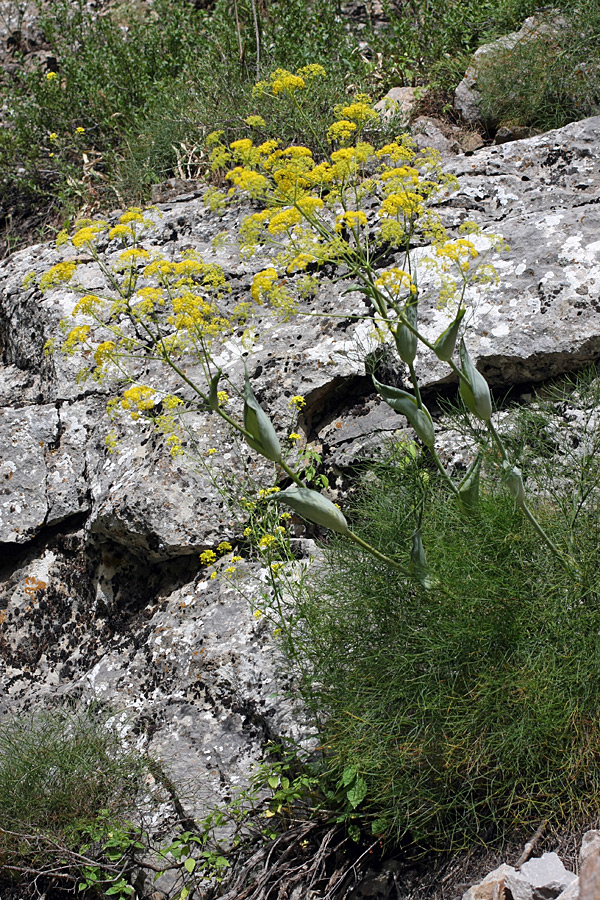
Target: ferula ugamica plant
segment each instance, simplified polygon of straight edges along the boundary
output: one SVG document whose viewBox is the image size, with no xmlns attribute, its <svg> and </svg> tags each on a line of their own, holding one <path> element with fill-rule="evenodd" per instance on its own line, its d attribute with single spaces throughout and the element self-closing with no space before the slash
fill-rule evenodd
<svg viewBox="0 0 600 900">
<path fill-rule="evenodd" d="M 299 467 L 292 465 L 267 412 L 258 404 L 247 375 L 244 384 L 235 384 L 217 362 L 217 347 L 241 325 L 251 334 L 253 320 L 268 307 L 285 319 L 302 312 L 303 295 L 314 291 L 326 271 L 358 293 L 369 309 L 356 317 L 370 320 L 372 336 L 391 345 L 408 368 L 412 391 L 372 381 L 384 401 L 405 417 L 465 516 L 477 514 L 481 453 L 460 483 L 451 478 L 437 452 L 434 422 L 422 399 L 416 367 L 419 347 L 447 364 L 458 381 L 462 400 L 480 429 L 480 439 L 498 463 L 512 497 L 573 578 L 578 574 L 566 551 L 554 545 L 527 505 L 522 479 L 494 425 L 490 390 L 482 374 L 475 368 L 463 338 L 469 311 L 469 291 L 496 278 L 488 257 L 506 246 L 500 236 L 481 233 L 476 223 L 463 223 L 453 236 L 442 225 L 434 206 L 457 187 L 456 178 L 443 172 L 438 153 L 429 149 L 419 151 L 407 135 L 377 146 L 378 115 L 364 94 L 335 109 L 335 118 L 325 135 L 314 135 L 313 146 L 324 147 L 318 158 L 307 146 L 283 146 L 268 134 L 268 123 L 258 113 L 247 120 L 253 134 L 262 132 L 260 143 L 248 136 L 225 145 L 219 132 L 209 135 L 208 144 L 215 184 L 206 191 L 205 202 L 212 209 L 251 202 L 255 211 L 245 217 L 237 234 L 243 256 L 250 259 L 260 248 L 269 247 L 271 264 L 256 274 L 248 297 L 233 305 L 229 300 L 230 287 L 222 268 L 190 250 L 175 262 L 145 248 L 143 239 L 154 226 L 158 210 L 128 209 L 114 225 L 102 220 L 80 220 L 71 235 L 61 232 L 56 243 L 66 251 L 64 260 L 42 275 L 38 286 L 45 292 L 63 282 L 80 295 L 61 351 L 84 353 L 83 377 L 118 379 L 122 393 L 108 402 L 109 415 L 125 414 L 154 424 L 174 456 L 185 451 L 178 422 L 180 414 L 191 407 L 218 415 L 259 454 L 276 465 L 278 481 L 293 482 L 277 498 L 305 518 L 366 546 L 329 498 L 303 483 Z M 293 73 L 279 69 L 255 87 L 257 108 L 285 100 L 291 102 L 326 74 L 315 64 Z M 428 575 L 426 552 L 421 538 L 419 511 L 415 509 L 415 529 L 410 547 L 400 547 L 390 556 L 369 545 L 368 550 L 409 578 L 444 589 Z M 432 295 L 450 313 L 447 329 L 430 341 L 420 329 L 419 306 Z M 95 260 L 104 280 L 104 289 L 89 293 L 77 280 L 78 257 L 82 252 Z M 179 388 L 165 389 L 163 380 L 150 375 L 165 366 L 171 371 Z M 230 393 L 244 402 L 241 419 L 227 409 Z M 200 377 L 188 375 L 188 360 L 194 358 Z M 107 255 L 121 247 L 111 265 Z M 384 261 L 393 252 L 395 265 Z"/>
</svg>

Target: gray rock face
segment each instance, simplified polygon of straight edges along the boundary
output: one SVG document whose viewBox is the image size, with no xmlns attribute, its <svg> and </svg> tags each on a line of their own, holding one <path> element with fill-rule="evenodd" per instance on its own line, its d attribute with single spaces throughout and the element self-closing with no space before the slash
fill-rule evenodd
<svg viewBox="0 0 600 900">
<path fill-rule="evenodd" d="M 45 271 L 59 259 L 53 246 L 41 245 L 17 253 L 0 264 L 0 574 L 0 713 L 62 695 L 99 696 L 118 707 L 132 709 L 140 742 L 165 753 L 176 740 L 179 764 L 198 781 L 217 784 L 217 767 L 226 785 L 243 778 L 268 737 L 304 734 L 299 711 L 285 699 L 286 677 L 277 672 L 275 640 L 264 619 L 255 619 L 248 599 L 222 579 L 211 580 L 200 568 L 197 554 L 227 538 L 234 544 L 243 527 L 233 518 L 214 482 L 272 484 L 273 468 L 233 438 L 216 417 L 197 413 L 189 418 L 189 435 L 199 463 L 168 459 L 149 431 L 123 423 L 118 454 L 110 455 L 104 441 L 110 426 L 104 412 L 111 386 L 74 380 L 80 360 L 43 354 L 47 340 L 59 338 L 58 320 L 71 314 L 76 299 L 63 286 L 44 296 L 22 284 L 29 270 Z M 469 288 L 470 323 L 466 341 L 478 367 L 500 391 L 514 383 L 540 381 L 600 357 L 600 119 L 596 117 L 535 138 L 454 157 L 447 166 L 460 178 L 460 189 L 439 207 L 450 231 L 469 218 L 481 224 L 485 236 L 475 239 L 486 248 L 485 232 L 504 233 L 511 247 L 496 263 L 499 280 L 486 289 Z M 297 429 L 342 470 L 377 453 L 386 436 L 407 429 L 406 421 L 378 400 L 365 373 L 364 355 L 374 348 L 370 324 L 350 317 L 368 310 L 358 293 L 342 294 L 346 285 L 324 282 L 306 309 L 348 316 L 331 320 L 301 315 L 284 324 L 265 310 L 256 341 L 246 361 L 253 388 L 281 434 Z M 233 234 L 245 212 L 234 208 L 221 215 L 207 212 L 196 191 L 164 202 L 148 247 L 174 257 L 191 247 L 224 268 L 233 285 L 232 303 L 248 296 L 253 274 L 271 261 L 268 251 L 245 262 L 231 243 L 213 253 L 212 239 L 223 230 Z M 425 334 L 434 339 L 449 323 L 451 312 L 438 308 L 436 284 L 424 273 L 421 317 Z M 448 369 L 422 352 L 416 359 L 424 390 L 431 394 L 449 385 Z M 218 351 L 219 361 L 239 385 L 244 375 L 241 339 L 236 334 Z M 260 602 L 262 573 L 250 566 L 244 576 L 245 592 Z M 308 402 L 297 424 L 290 419 L 289 396 L 302 393 Z M 101 275 L 93 262 L 79 272 L 90 292 L 98 287 Z M 407 375 L 400 366 L 389 374 L 401 384 Z M 448 437 L 447 454 L 459 456 Z"/>
<path fill-rule="evenodd" d="M 595 853 L 587 857 L 581 869 L 580 876 L 580 887 L 579 900 L 596 900 L 600 895 L 600 854 Z"/>
<path fill-rule="evenodd" d="M 503 864 L 491 872 L 478 884 L 473 886 L 463 894 L 462 900 L 500 900 L 504 900 L 505 895 L 505 888 L 507 876 L 515 873 L 515 869 L 507 864 Z"/>
<path fill-rule="evenodd" d="M 266 615 L 254 616 L 265 609 L 261 593 L 267 590 L 260 566 L 245 564 L 232 583 L 226 576 L 214 580 L 184 563 L 153 566 L 139 563 L 113 544 L 90 545 L 79 530 L 45 542 L 20 559 L 0 588 L 2 627 L 0 635 L 0 715 L 52 702 L 61 697 L 88 702 L 93 698 L 116 712 L 126 711 L 126 732 L 140 749 L 150 749 L 180 784 L 195 785 L 185 804 L 189 815 L 199 815 L 226 793 L 246 784 L 267 740 L 285 736 L 306 742 L 310 735 L 297 702 L 285 698 L 294 685 L 279 667 L 277 641 Z"/>
<path fill-rule="evenodd" d="M 413 108 L 418 98 L 418 90 L 412 87 L 395 87 L 390 89 L 387 93 L 374 107 L 380 114 L 381 117 L 385 122 L 397 116 L 400 125 L 406 126 L 409 123 Z"/>
<path fill-rule="evenodd" d="M 595 854 L 600 854 L 600 831 L 595 829 L 586 831 L 583 836 L 579 854 L 579 863 L 581 867 L 587 858 Z"/>
</svg>

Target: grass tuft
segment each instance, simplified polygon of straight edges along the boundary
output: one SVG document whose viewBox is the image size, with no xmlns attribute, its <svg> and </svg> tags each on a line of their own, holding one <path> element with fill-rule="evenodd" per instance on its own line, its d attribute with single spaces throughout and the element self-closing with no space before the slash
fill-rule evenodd
<svg viewBox="0 0 600 900">
<path fill-rule="evenodd" d="M 479 514 L 463 517 L 435 476 L 400 454 L 373 470 L 355 507 L 355 530 L 382 551 L 393 555 L 410 546 L 416 511 L 422 510 L 422 534 L 436 588 L 426 591 L 340 537 L 326 552 L 326 560 L 297 598 L 294 645 L 303 669 L 303 690 L 312 707 L 319 709 L 325 760 L 336 780 L 351 765 L 368 786 L 360 811 L 378 835 L 446 848 L 468 845 L 544 820 L 562 825 L 596 817 L 600 811 L 600 655 L 597 637 L 600 630 L 600 526 L 597 409 L 597 382 L 532 411 L 510 413 L 512 441 L 521 448 L 524 473 L 539 486 L 534 511 L 557 544 L 575 559 L 584 575 L 580 583 L 572 582 L 500 485 L 486 479 Z M 587 409 L 587 431 L 572 441 L 558 410 L 567 403 Z M 541 434 L 564 438 L 551 459 Z"/>
</svg>

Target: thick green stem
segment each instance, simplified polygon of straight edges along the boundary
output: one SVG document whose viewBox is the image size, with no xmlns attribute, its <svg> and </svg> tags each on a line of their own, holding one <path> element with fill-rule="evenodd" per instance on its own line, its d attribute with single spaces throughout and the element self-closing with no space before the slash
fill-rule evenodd
<svg viewBox="0 0 600 900">
<path fill-rule="evenodd" d="M 531 511 L 525 502 L 519 504 L 527 519 L 548 547 L 564 569 L 575 581 L 581 577 L 578 571 L 565 556 L 552 540 Z M 501 438 L 491 420 L 486 423 L 488 430 L 492 437 L 502 457 L 503 461 L 508 461 L 508 455 Z"/>
<path fill-rule="evenodd" d="M 459 491 L 446 470 L 437 453 L 433 446 L 428 448 L 435 464 L 451 492 L 457 497 L 459 496 Z"/>
<path fill-rule="evenodd" d="M 279 463 L 280 466 L 299 487 L 307 487 L 300 478 L 288 464 L 284 460 L 280 460 Z"/>
<path fill-rule="evenodd" d="M 408 577 L 412 577 L 412 573 L 407 568 L 391 558 L 380 552 L 362 539 L 352 531 L 348 531 L 346 536 L 356 543 L 372 555 L 392 566 L 403 574 Z"/>
</svg>

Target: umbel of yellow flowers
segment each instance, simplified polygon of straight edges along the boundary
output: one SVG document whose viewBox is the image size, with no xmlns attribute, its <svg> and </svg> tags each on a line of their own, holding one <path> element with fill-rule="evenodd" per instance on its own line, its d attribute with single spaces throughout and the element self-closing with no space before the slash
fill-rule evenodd
<svg viewBox="0 0 600 900">
<path fill-rule="evenodd" d="M 178 416 L 190 406 L 220 415 L 258 453 L 274 463 L 293 486 L 277 494 L 278 499 L 312 522 L 342 533 L 428 589 L 437 582 L 429 576 L 418 524 L 402 560 L 388 558 L 353 534 L 339 508 L 302 481 L 302 469 L 287 462 L 293 440 L 280 441 L 273 424 L 256 399 L 247 376 L 244 385 L 235 385 L 216 363 L 214 349 L 235 330 L 261 322 L 269 309 L 288 318 L 301 309 L 302 297 L 313 293 L 325 266 L 369 298 L 374 334 L 390 341 L 408 367 L 412 392 L 372 382 L 384 401 L 406 416 L 447 486 L 467 514 L 476 510 L 481 462 L 479 456 L 461 483 L 454 484 L 435 449 L 435 425 L 421 398 L 416 364 L 418 345 L 449 365 L 458 380 L 463 401 L 497 448 L 510 492 L 529 517 L 521 482 L 493 425 L 491 399 L 484 377 L 475 369 L 461 335 L 470 285 L 491 283 L 496 276 L 485 256 L 506 246 L 494 235 L 481 236 L 475 223 L 464 223 L 457 238 L 448 237 L 434 206 L 458 186 L 455 177 L 444 173 L 436 151 L 418 151 L 405 134 L 378 147 L 379 118 L 364 94 L 334 109 L 334 120 L 325 134 L 315 134 L 309 114 L 311 90 L 327 75 L 318 64 L 294 72 L 278 69 L 255 87 L 254 98 L 266 111 L 246 119 L 251 135 L 226 143 L 222 131 L 208 135 L 209 169 L 224 189 L 208 188 L 204 199 L 209 208 L 251 201 L 255 210 L 242 221 L 237 238 L 246 259 L 266 245 L 271 250 L 269 266 L 256 274 L 248 297 L 232 305 L 229 285 L 222 269 L 190 250 L 175 262 L 142 246 L 158 211 L 129 208 L 113 226 L 102 220 L 81 220 L 70 235 L 62 231 L 56 245 L 92 255 L 104 277 L 106 289 L 90 295 L 77 282 L 77 259 L 64 259 L 42 275 L 38 285 L 43 292 L 64 284 L 81 295 L 61 350 L 66 353 L 85 351 L 82 377 L 117 377 L 123 392 L 107 404 L 110 416 L 125 414 L 156 427 L 174 456 L 186 451 Z M 266 108 L 278 103 L 292 104 L 305 117 L 312 146 L 282 146 L 276 135 L 270 136 Z M 433 342 L 419 331 L 420 273 L 426 267 L 440 303 L 450 309 L 450 324 Z M 182 391 L 165 388 L 162 378 L 146 384 L 139 379 L 145 361 L 149 377 L 159 363 L 171 370 Z M 192 358 L 200 365 L 201 381 L 190 380 L 186 364 Z M 230 395 L 243 405 L 243 419 L 236 418 L 228 406 Z M 429 251 L 416 259 L 412 248 L 416 240 L 429 243 Z M 101 245 L 120 250 L 110 266 Z M 395 252 L 395 265 L 385 268 L 381 259 Z"/>
</svg>

